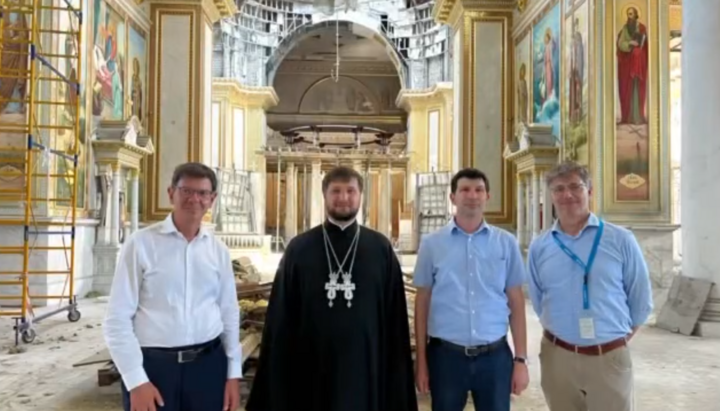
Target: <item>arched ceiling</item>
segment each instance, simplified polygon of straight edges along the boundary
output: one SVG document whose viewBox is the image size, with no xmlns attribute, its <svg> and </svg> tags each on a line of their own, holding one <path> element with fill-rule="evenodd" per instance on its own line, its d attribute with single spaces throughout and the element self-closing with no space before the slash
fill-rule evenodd
<svg viewBox="0 0 720 411">
<path fill-rule="evenodd" d="M 339 47 L 336 49 L 336 28 L 332 25 L 318 29 L 295 45 L 284 60 L 289 61 L 336 61 L 336 50 L 340 52 L 341 66 L 343 62 L 391 62 L 388 53 L 379 42 L 372 38 L 374 33 L 354 23 L 349 30 L 346 25 L 340 26 L 339 35 Z"/>
</svg>

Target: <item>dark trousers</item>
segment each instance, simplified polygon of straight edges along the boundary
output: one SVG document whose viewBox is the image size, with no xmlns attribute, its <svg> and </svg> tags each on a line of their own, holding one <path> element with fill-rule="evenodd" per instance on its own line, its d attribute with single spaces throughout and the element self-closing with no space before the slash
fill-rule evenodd
<svg viewBox="0 0 720 411">
<path fill-rule="evenodd" d="M 176 349 L 161 349 L 143 348 L 143 365 L 150 382 L 156 387 L 164 401 L 164 406 L 157 409 L 164 411 L 222 411 L 224 403 L 224 396 L 227 377 L 228 360 L 219 337 L 209 343 L 191 347 L 183 347 Z M 180 362 L 176 351 L 203 348 L 206 350 L 200 353 L 194 358 L 185 358 L 186 362 Z M 123 383 L 122 390 L 124 411 L 131 411 L 129 393 Z"/>
<path fill-rule="evenodd" d="M 432 411 L 462 411 L 467 403 L 468 393 L 471 392 L 476 411 L 510 411 L 510 402 L 512 382 L 512 376 L 514 365 L 512 352 L 505 338 L 494 347 L 485 352 L 467 354 L 457 347 L 452 347 L 436 339 L 431 339 L 427 348 L 427 352 L 430 392 L 432 403 Z"/>
</svg>

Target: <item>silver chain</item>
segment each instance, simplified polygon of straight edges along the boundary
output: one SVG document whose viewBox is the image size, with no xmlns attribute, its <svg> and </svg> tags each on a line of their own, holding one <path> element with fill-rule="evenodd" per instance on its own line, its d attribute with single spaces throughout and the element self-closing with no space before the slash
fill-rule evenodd
<svg viewBox="0 0 720 411">
<path fill-rule="evenodd" d="M 337 284 L 338 275 L 342 273 L 344 286 L 344 294 L 349 308 L 351 306 L 352 292 L 354 286 L 351 282 L 351 274 L 356 256 L 357 249 L 359 241 L 360 228 L 358 224 L 355 235 L 341 265 L 340 262 L 331 243 L 324 225 L 322 226 L 325 245 L 325 249 L 328 266 L 330 273 L 330 281 L 328 290 L 329 306 L 332 307 L 332 301 L 335 297 L 336 290 L 332 287 Z M 332 252 L 333 257 L 338 267 L 338 272 L 333 272 L 330 256 L 328 249 Z M 349 269 L 346 273 L 343 268 L 352 251 L 353 256 L 351 260 Z"/>
</svg>

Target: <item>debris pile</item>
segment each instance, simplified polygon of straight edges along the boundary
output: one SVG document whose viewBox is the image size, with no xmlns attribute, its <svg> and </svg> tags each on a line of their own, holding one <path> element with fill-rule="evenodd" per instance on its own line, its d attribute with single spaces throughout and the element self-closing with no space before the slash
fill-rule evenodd
<svg viewBox="0 0 720 411">
<path fill-rule="evenodd" d="M 232 264 L 237 284 L 239 285 L 258 284 L 261 280 L 261 274 L 253 264 L 249 257 L 241 257 L 232 261 Z"/>
</svg>

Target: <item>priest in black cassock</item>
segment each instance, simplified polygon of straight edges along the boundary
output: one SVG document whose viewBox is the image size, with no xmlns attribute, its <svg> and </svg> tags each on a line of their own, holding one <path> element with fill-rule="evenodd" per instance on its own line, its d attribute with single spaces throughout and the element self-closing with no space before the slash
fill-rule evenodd
<svg viewBox="0 0 720 411">
<path fill-rule="evenodd" d="M 359 225 L 356 220 L 363 188 L 362 176 L 351 168 L 337 167 L 325 175 L 322 183 L 327 219 L 323 224 L 295 237 L 287 246 L 274 281 L 265 323 L 258 367 L 246 411 L 417 411 L 417 405 L 406 300 L 400 264 L 388 239 L 380 233 Z"/>
</svg>

